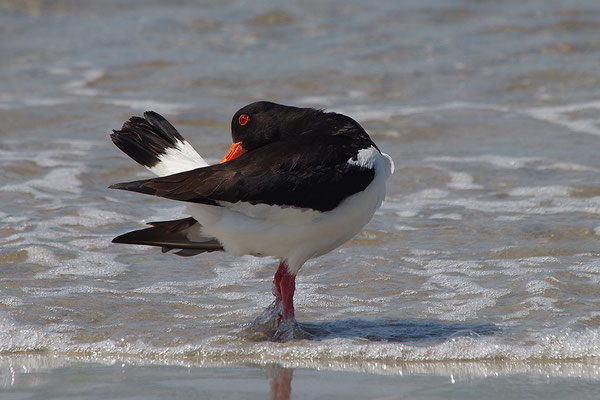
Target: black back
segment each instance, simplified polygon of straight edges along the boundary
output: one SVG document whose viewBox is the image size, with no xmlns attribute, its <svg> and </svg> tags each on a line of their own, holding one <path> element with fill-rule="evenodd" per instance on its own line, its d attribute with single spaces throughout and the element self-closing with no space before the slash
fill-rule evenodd
<svg viewBox="0 0 600 400">
<path fill-rule="evenodd" d="M 331 210 L 347 197 L 365 189 L 373 179 L 375 172 L 373 168 L 352 164 L 347 161 L 356 158 L 359 150 L 375 146 L 366 132 L 356 121 L 344 115 L 308 108 L 290 107 L 268 102 L 257 102 L 240 109 L 232 119 L 232 137 L 234 142 L 241 141 L 247 153 L 226 163 L 214 165 L 159 178 L 113 185 L 112 188 L 134 191 L 182 201 L 218 205 L 222 202 L 234 203 L 241 201 L 257 204 L 288 206 L 325 211 Z M 240 115 L 248 115 L 246 125 L 240 125 Z"/>
</svg>

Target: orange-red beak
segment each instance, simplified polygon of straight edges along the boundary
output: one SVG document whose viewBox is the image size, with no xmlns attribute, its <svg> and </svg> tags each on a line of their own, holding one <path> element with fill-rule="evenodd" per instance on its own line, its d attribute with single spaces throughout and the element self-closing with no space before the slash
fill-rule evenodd
<svg viewBox="0 0 600 400">
<path fill-rule="evenodd" d="M 242 142 L 240 141 L 241 142 L 236 142 L 231 145 L 228 151 L 221 161 L 219 162 L 221 163 L 229 161 L 238 157 L 245 153 L 247 150 L 243 149 L 242 146 Z"/>
</svg>

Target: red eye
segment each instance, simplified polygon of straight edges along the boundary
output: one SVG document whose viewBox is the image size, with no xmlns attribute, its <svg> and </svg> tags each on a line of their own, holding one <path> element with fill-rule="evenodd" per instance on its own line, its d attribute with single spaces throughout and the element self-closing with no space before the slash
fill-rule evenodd
<svg viewBox="0 0 600 400">
<path fill-rule="evenodd" d="M 242 126 L 247 124 L 249 120 L 249 116 L 245 114 L 243 114 L 239 116 L 238 121 L 241 126 L 242 124 Z"/>
</svg>

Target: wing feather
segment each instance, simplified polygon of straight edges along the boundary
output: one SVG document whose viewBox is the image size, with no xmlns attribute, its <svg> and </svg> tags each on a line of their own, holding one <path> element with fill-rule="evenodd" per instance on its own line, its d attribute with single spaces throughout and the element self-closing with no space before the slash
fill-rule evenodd
<svg viewBox="0 0 600 400">
<path fill-rule="evenodd" d="M 111 188 L 133 191 L 181 201 L 221 206 L 221 202 L 235 203 L 241 201 L 257 204 L 262 204 L 308 208 L 320 211 L 327 211 L 333 209 L 347 196 L 364 190 L 374 178 L 374 169 L 347 162 L 357 155 L 357 143 L 347 136 L 320 136 L 305 134 L 276 142 L 256 149 L 228 162 L 162 177 L 113 185 Z M 364 148 L 372 145 L 371 141 L 363 144 Z M 315 140 L 319 140 L 319 146 L 315 146 Z"/>
</svg>

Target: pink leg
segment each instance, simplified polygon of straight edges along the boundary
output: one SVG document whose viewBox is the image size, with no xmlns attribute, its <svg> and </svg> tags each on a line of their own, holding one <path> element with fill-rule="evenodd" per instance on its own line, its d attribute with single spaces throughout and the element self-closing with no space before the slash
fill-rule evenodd
<svg viewBox="0 0 600 400">
<path fill-rule="evenodd" d="M 312 338 L 310 334 L 304 331 L 296 321 L 293 300 L 295 289 L 295 281 L 296 275 L 289 272 L 285 261 L 281 261 L 278 270 L 275 275 L 273 283 L 273 293 L 276 299 L 273 305 L 277 315 L 276 325 L 277 329 L 271 340 L 282 342 L 294 339 L 307 339 Z"/>
<path fill-rule="evenodd" d="M 289 273 L 284 263 L 283 272 L 280 281 L 279 286 L 282 300 L 283 304 L 283 319 L 287 321 L 288 320 L 294 320 L 294 314 L 293 297 L 295 289 L 295 275 Z"/>
<path fill-rule="evenodd" d="M 282 297 L 281 292 L 280 285 L 282 277 L 287 271 L 285 262 L 281 261 L 279 265 L 279 267 L 274 277 L 273 284 L 273 294 L 276 298 L 276 301 L 281 301 Z"/>
<path fill-rule="evenodd" d="M 294 314 L 293 297 L 295 289 L 295 275 L 293 275 L 288 272 L 286 263 L 282 260 L 274 277 L 273 286 L 273 293 L 276 299 L 276 302 L 283 302 L 283 315 L 279 314 L 277 325 L 278 326 L 282 319 L 287 320 L 294 319 Z"/>
<path fill-rule="evenodd" d="M 274 276 L 272 290 L 275 299 L 271 305 L 260 314 L 254 321 L 251 326 L 257 330 L 265 332 L 274 328 L 278 331 L 273 338 L 273 340 L 280 341 L 285 341 L 297 337 L 298 331 L 294 317 L 293 297 L 295 289 L 295 275 L 291 275 L 288 271 L 285 261 L 281 261 L 278 269 Z"/>
</svg>

